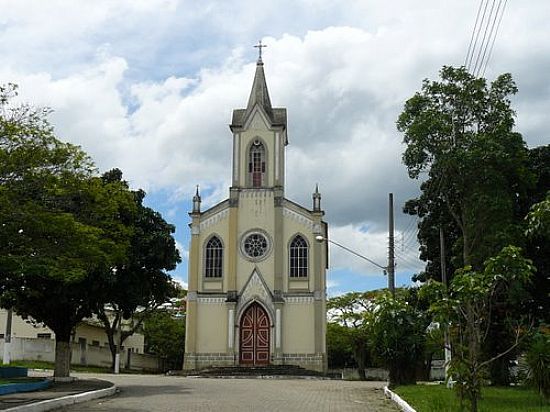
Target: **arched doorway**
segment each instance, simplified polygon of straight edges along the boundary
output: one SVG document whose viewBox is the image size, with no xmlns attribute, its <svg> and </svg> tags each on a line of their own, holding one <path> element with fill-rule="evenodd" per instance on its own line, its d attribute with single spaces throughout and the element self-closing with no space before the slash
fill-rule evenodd
<svg viewBox="0 0 550 412">
<path fill-rule="evenodd" d="M 270 323 L 266 312 L 258 303 L 252 303 L 246 310 L 241 317 L 240 328 L 240 337 L 239 356 L 240 364 L 257 366 L 258 365 L 269 365 L 270 333 Z"/>
</svg>

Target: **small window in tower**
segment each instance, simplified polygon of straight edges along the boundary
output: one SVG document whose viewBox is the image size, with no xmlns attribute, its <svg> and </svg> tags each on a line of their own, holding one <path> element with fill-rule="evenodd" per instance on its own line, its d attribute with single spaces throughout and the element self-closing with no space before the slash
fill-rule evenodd
<svg viewBox="0 0 550 412">
<path fill-rule="evenodd" d="M 208 242 L 205 249 L 205 278 L 218 278 L 222 277 L 223 255 L 223 247 L 221 242 L 218 237 L 214 236 Z"/>
<path fill-rule="evenodd" d="M 289 252 L 289 261 L 290 277 L 297 278 L 302 278 L 308 276 L 308 244 L 302 236 L 297 235 L 292 241 L 290 245 Z"/>
<path fill-rule="evenodd" d="M 264 184 L 266 167 L 265 160 L 265 150 L 264 146 L 260 140 L 256 139 L 252 144 L 250 148 L 249 157 L 249 168 L 250 182 L 253 187 L 262 187 Z"/>
</svg>

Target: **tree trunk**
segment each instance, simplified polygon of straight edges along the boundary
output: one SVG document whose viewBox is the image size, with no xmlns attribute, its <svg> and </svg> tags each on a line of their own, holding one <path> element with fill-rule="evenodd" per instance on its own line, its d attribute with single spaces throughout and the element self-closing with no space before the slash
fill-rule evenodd
<svg viewBox="0 0 550 412">
<path fill-rule="evenodd" d="M 70 375 L 71 350 L 70 343 L 70 336 L 66 337 L 63 337 L 56 334 L 56 344 L 54 378 L 68 378 Z"/>
</svg>

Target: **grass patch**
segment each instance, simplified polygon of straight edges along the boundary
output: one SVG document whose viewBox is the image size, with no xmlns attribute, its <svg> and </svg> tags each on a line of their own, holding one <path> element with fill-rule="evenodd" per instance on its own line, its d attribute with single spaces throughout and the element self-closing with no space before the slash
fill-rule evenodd
<svg viewBox="0 0 550 412">
<path fill-rule="evenodd" d="M 51 362 L 41 361 L 13 361 L 9 366 L 14 366 L 25 367 L 29 369 L 40 369 L 53 370 L 55 365 Z M 71 365 L 70 370 L 77 372 L 103 373 L 112 373 L 111 368 L 90 366 Z"/>
<path fill-rule="evenodd" d="M 9 366 L 15 366 L 24 367 L 30 369 L 38 369 L 53 370 L 55 366 L 53 362 L 39 361 L 13 361 Z M 73 372 L 98 373 L 112 374 L 113 372 L 111 368 L 105 367 L 87 366 L 75 365 L 71 365 L 70 370 Z M 153 372 L 121 369 L 121 373 L 130 374 L 157 374 L 161 372 Z"/>
<path fill-rule="evenodd" d="M 43 380 L 43 378 L 27 377 L 22 377 L 20 378 L 0 378 L 0 385 L 18 383 L 29 383 L 41 381 Z"/>
<path fill-rule="evenodd" d="M 478 407 L 479 412 L 510 412 L 514 411 L 533 412 L 550 411 L 550 403 L 545 401 L 534 391 L 530 389 L 521 387 L 500 388 L 494 387 L 484 387 L 482 390 L 482 398 L 479 402 Z M 460 403 L 455 391 L 448 389 L 443 385 L 411 385 L 397 387 L 394 391 L 419 412 L 461 412 Z"/>
</svg>

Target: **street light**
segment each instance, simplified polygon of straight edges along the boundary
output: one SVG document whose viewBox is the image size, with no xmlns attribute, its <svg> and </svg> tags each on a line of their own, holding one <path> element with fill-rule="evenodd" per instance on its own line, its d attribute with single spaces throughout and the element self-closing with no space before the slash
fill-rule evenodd
<svg viewBox="0 0 550 412">
<path fill-rule="evenodd" d="M 370 259 L 339 243 L 329 239 L 321 235 L 317 235 L 315 238 L 317 242 L 321 243 L 325 241 L 333 244 L 360 258 L 383 270 L 384 275 L 387 275 L 388 268 L 387 266 L 383 266 Z M 395 290 L 394 285 L 389 284 L 388 287 L 392 293 L 392 296 L 395 296 Z M 387 280 L 390 282 L 390 279 Z"/>
</svg>

